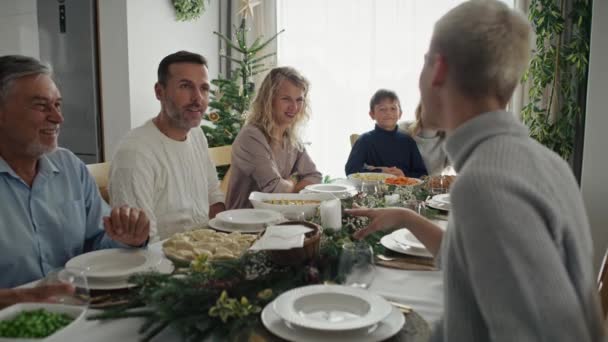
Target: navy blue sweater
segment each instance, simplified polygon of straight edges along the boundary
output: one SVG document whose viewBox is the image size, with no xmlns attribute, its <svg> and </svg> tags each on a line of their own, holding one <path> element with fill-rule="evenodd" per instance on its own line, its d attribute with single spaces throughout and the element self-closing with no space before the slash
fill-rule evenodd
<svg viewBox="0 0 608 342">
<path fill-rule="evenodd" d="M 371 172 L 364 168 L 364 164 L 380 167 L 390 167 L 394 166 L 402 170 L 406 176 L 411 177 L 418 178 L 427 174 L 425 166 L 415 141 L 408 135 L 399 131 L 396 126 L 392 131 L 384 130 L 376 125 L 374 130 L 362 134 L 357 140 L 352 149 L 345 167 L 345 171 L 347 175 L 360 172 Z"/>
</svg>

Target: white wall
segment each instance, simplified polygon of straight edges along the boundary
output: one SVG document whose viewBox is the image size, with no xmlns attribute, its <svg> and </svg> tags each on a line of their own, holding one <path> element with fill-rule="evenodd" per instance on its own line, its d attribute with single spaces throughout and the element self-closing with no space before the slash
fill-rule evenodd
<svg viewBox="0 0 608 342">
<path fill-rule="evenodd" d="M 10 54 L 20 54 L 39 58 L 39 45 L 38 34 L 37 11 L 36 0 L 0 0 L 0 56 Z"/>
<path fill-rule="evenodd" d="M 608 203 L 608 155 L 606 130 L 608 126 L 608 100 L 606 96 L 606 89 L 608 89 L 608 40 L 606 36 L 608 32 L 608 22 L 604 19 L 608 17 L 608 1 L 602 0 L 595 0 L 593 4 L 590 59 L 587 100 L 587 105 L 581 186 L 584 199 L 591 226 L 594 243 L 595 259 L 595 266 L 599 269 L 601 259 L 608 246 L 608 211 L 606 207 Z"/>
<path fill-rule="evenodd" d="M 199 53 L 207 57 L 211 80 L 217 77 L 219 65 L 218 38 L 211 32 L 219 30 L 219 1 L 209 2 L 206 11 L 197 21 L 181 22 L 175 21 L 174 10 L 169 0 L 104 0 L 99 2 L 100 47 L 105 150 L 106 160 L 110 160 L 121 138 L 132 128 L 139 126 L 157 114 L 160 108 L 158 100 L 155 98 L 153 88 L 157 78 L 156 74 L 158 65 L 163 57 L 179 50 L 186 50 Z"/>
<path fill-rule="evenodd" d="M 138 126 L 157 114 L 160 108 L 159 101 L 154 97 L 153 87 L 157 79 L 156 73 L 159 62 L 167 55 L 180 50 L 186 50 L 199 53 L 206 57 L 209 63 L 210 79 L 217 78 L 219 66 L 218 38 L 211 32 L 219 30 L 219 1 L 212 1 L 207 4 L 207 10 L 197 21 L 179 22 L 175 21 L 174 9 L 169 0 L 129 0 L 127 11 L 128 19 L 130 88 L 131 100 L 131 121 L 132 127 Z"/>
</svg>

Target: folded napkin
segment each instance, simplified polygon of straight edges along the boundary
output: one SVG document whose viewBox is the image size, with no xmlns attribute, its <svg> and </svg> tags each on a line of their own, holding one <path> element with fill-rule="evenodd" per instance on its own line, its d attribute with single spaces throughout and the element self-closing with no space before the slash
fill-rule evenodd
<svg viewBox="0 0 608 342">
<path fill-rule="evenodd" d="M 279 226 L 270 226 L 266 228 L 264 235 L 253 244 L 250 248 L 250 250 L 285 250 L 293 248 L 303 247 L 304 244 L 305 234 L 313 230 L 312 229 L 302 225 L 281 225 Z"/>
</svg>

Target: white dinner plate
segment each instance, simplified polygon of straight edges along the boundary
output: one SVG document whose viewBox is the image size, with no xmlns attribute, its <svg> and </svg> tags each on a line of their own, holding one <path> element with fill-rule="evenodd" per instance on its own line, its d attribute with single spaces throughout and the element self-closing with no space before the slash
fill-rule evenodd
<svg viewBox="0 0 608 342">
<path fill-rule="evenodd" d="M 398 243 L 404 245 L 408 247 L 416 248 L 422 250 L 426 250 L 426 248 L 407 228 L 402 228 L 391 233 L 390 236 Z"/>
<path fill-rule="evenodd" d="M 55 340 L 64 341 L 66 340 L 64 334 L 68 330 L 84 317 L 86 311 L 86 307 L 82 306 L 68 305 L 56 303 L 19 303 L 8 307 L 0 311 L 0 321 L 11 319 L 13 318 L 23 311 L 29 311 L 43 309 L 50 312 L 62 314 L 66 314 L 73 318 L 73 321 L 68 324 L 51 335 L 45 338 L 0 338 L 0 342 L 9 341 L 27 342 L 34 341 L 46 341 L 51 339 Z"/>
<path fill-rule="evenodd" d="M 426 201 L 426 205 L 431 208 L 434 209 L 445 211 L 450 211 L 452 205 L 444 203 L 435 201 L 432 199 L 428 199 L 430 200 Z"/>
<path fill-rule="evenodd" d="M 384 173 L 366 172 L 364 173 L 354 173 L 347 176 L 348 179 L 356 185 L 360 185 L 363 182 L 372 182 L 383 183 L 386 178 L 396 177 L 392 174 Z"/>
<path fill-rule="evenodd" d="M 344 331 L 321 331 L 297 327 L 285 322 L 273 309 L 273 303 L 269 303 L 263 310 L 261 316 L 264 326 L 272 333 L 279 337 L 290 341 L 311 342 L 331 341 L 334 342 L 366 342 L 383 341 L 397 334 L 402 328 L 405 322 L 405 317 L 398 309 L 392 308 L 390 314 L 384 319 L 368 328 Z"/>
<path fill-rule="evenodd" d="M 255 226 L 243 227 L 240 228 L 226 225 L 223 221 L 218 220 L 216 217 L 208 221 L 208 226 L 213 229 L 219 231 L 231 233 L 231 232 L 250 233 L 259 233 L 265 231 L 265 226 L 258 226 L 260 225 Z"/>
<path fill-rule="evenodd" d="M 380 243 L 386 248 L 390 250 L 398 253 L 416 256 L 422 257 L 433 258 L 432 254 L 426 250 L 422 250 L 415 248 L 409 247 L 398 243 L 388 234 L 381 238 Z"/>
<path fill-rule="evenodd" d="M 335 184 L 327 183 L 325 184 L 312 184 L 305 187 L 304 189 L 310 192 L 321 193 L 328 193 L 336 196 L 340 198 L 344 198 L 348 197 L 357 192 L 355 186 L 348 184 Z"/>
<path fill-rule="evenodd" d="M 70 268 L 78 268 L 86 270 L 86 274 L 88 278 L 95 278 L 114 279 L 127 277 L 135 273 L 142 272 L 151 268 L 160 262 L 161 257 L 144 249 L 131 249 L 115 248 L 113 249 L 104 249 L 82 254 L 71 259 L 66 263 L 65 267 Z"/>
<path fill-rule="evenodd" d="M 89 289 L 94 290 L 111 290 L 129 288 L 135 286 L 135 285 L 127 281 L 128 277 L 127 278 L 109 279 L 104 279 L 88 278 L 87 280 Z M 174 271 L 174 266 L 172 262 L 165 258 L 161 257 L 160 263 L 150 269 L 144 271 L 156 271 L 162 274 L 169 274 Z M 75 286 L 82 286 L 82 284 L 78 283 L 78 279 L 76 279 Z"/>
<path fill-rule="evenodd" d="M 369 327 L 383 320 L 391 313 L 392 307 L 386 300 L 379 296 L 363 289 L 339 285 L 312 285 L 293 289 L 282 294 L 273 302 L 274 311 L 285 321 L 298 327 L 323 331 L 341 331 L 359 329 Z"/>
<path fill-rule="evenodd" d="M 436 202 L 445 204 L 449 205 L 451 203 L 450 200 L 450 195 L 448 194 L 440 194 L 433 196 L 431 199 Z"/>
<path fill-rule="evenodd" d="M 281 220 L 282 216 L 278 213 L 274 211 L 265 209 L 235 209 L 221 212 L 217 214 L 216 218 L 221 221 L 223 226 L 230 226 L 234 228 L 240 228 L 254 226 L 263 226 L 267 224 L 275 223 Z"/>
</svg>

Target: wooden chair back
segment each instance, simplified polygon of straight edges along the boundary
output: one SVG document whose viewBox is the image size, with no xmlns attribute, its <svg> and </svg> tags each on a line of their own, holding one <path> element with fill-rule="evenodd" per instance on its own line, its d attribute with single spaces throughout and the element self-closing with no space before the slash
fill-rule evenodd
<svg viewBox="0 0 608 342">
<path fill-rule="evenodd" d="M 231 164 L 231 159 L 232 147 L 233 146 L 229 145 L 224 146 L 209 148 L 210 157 L 215 166 L 225 166 Z M 224 177 L 220 183 L 220 187 L 224 194 L 227 192 L 231 172 L 230 167 Z"/>
<path fill-rule="evenodd" d="M 109 204 L 108 180 L 109 178 L 110 166 L 110 162 L 103 162 L 105 163 L 88 164 L 87 167 L 89 171 L 93 177 L 99 189 L 101 195 L 104 200 Z"/>
<path fill-rule="evenodd" d="M 357 134 L 351 134 L 350 137 L 351 148 L 352 148 L 359 137 L 361 135 Z"/>
</svg>

